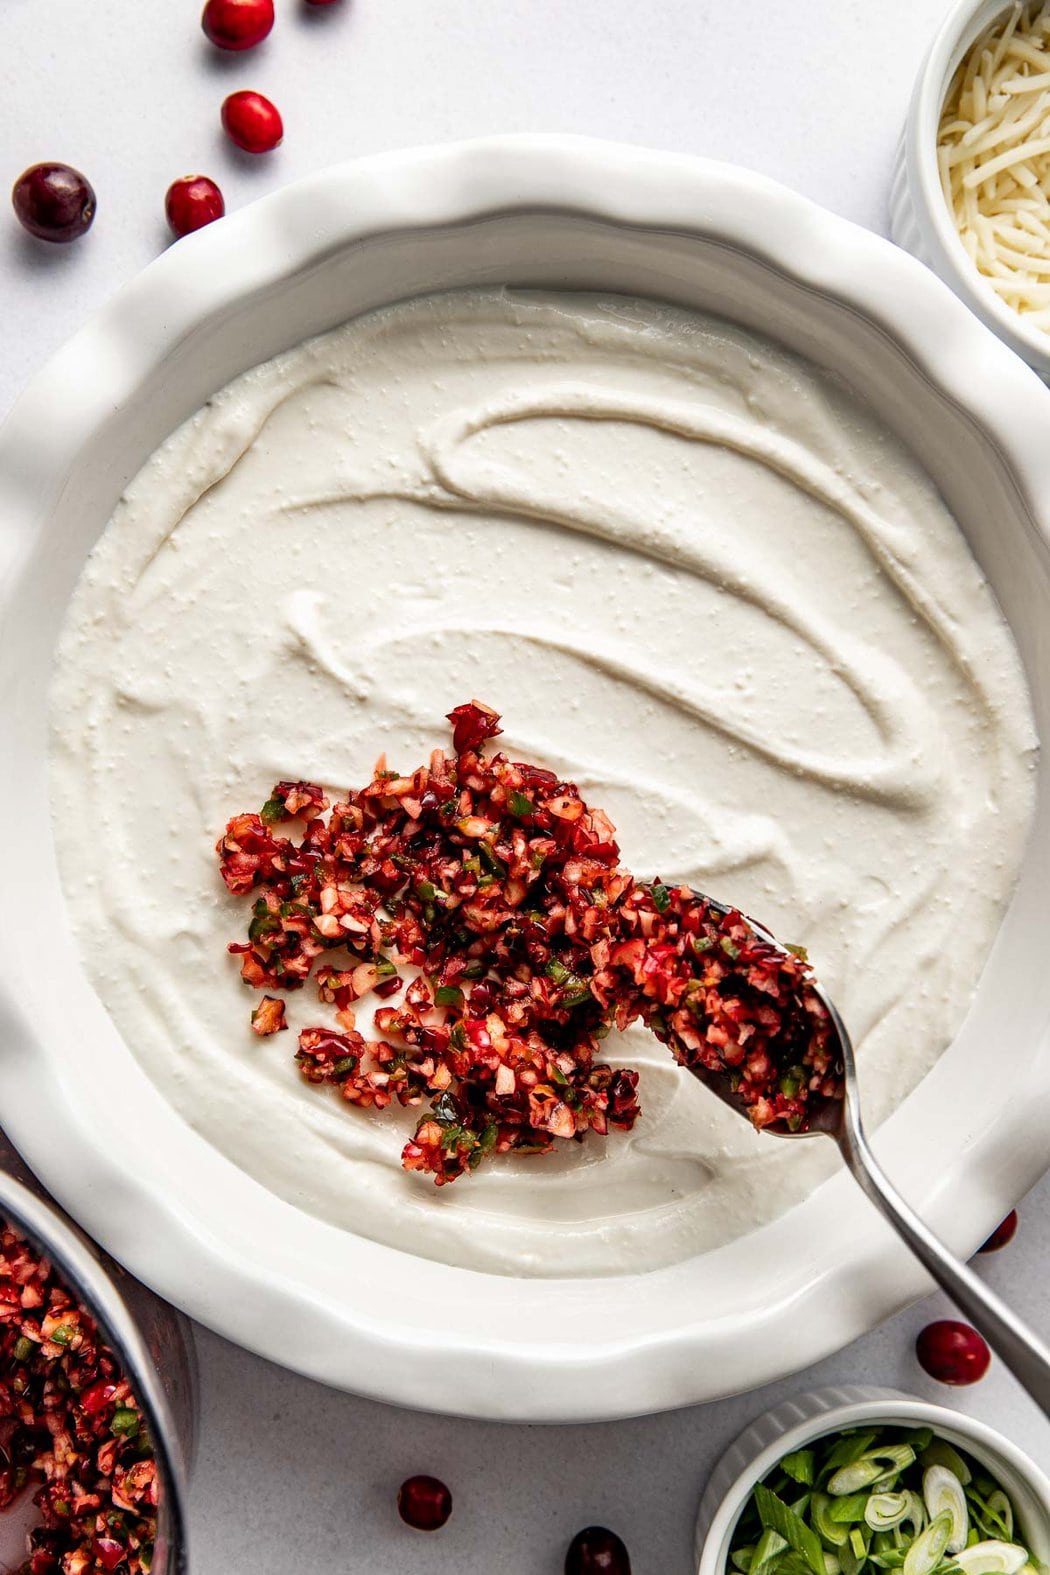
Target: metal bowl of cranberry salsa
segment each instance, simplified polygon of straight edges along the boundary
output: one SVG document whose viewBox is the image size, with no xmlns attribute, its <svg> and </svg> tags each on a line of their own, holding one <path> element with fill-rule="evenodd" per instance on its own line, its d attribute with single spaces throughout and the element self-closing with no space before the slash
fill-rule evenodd
<svg viewBox="0 0 1050 1575">
<path fill-rule="evenodd" d="M 0 1400 L 3 1447 L 0 1457 L 0 1562 L 31 1575 L 84 1569 L 127 1570 L 132 1575 L 176 1575 L 188 1569 L 184 1495 L 195 1439 L 195 1361 L 190 1330 L 182 1317 L 103 1255 L 57 1209 L 0 1134 Z"/>
</svg>

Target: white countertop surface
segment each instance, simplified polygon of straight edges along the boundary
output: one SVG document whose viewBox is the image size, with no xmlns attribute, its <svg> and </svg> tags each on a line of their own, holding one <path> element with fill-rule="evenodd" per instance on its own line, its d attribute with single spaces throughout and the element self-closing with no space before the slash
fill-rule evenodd
<svg viewBox="0 0 1050 1575">
<path fill-rule="evenodd" d="M 114 290 L 164 247 L 163 194 L 171 178 L 193 171 L 218 179 L 231 209 L 295 177 L 359 153 L 496 132 L 536 130 L 586 133 L 734 160 L 767 173 L 856 221 L 884 231 L 891 158 L 915 71 L 949 0 L 799 0 L 768 8 L 706 0 L 345 0 L 313 11 L 299 0 L 277 0 L 278 23 L 266 46 L 250 55 L 222 57 L 204 44 L 195 0 L 1 0 L 0 37 L 5 92 L 0 113 L 0 188 L 37 160 L 62 159 L 83 168 L 96 187 L 100 210 L 92 233 L 77 246 L 42 248 L 0 210 L 0 416 L 41 362 Z M 819 1366 L 758 1394 L 669 1416 L 597 1427 L 522 1428 L 420 1416 L 326 1391 L 198 1330 L 202 1377 L 200 1447 L 191 1500 L 193 1575 L 560 1575 L 565 1544 L 582 1524 L 609 1523 L 628 1541 L 635 1575 L 690 1575 L 693 1519 L 701 1486 L 717 1455 L 748 1420 L 778 1398 L 822 1383 L 851 1381 L 896 1386 L 951 1404 L 953 1394 L 924 1377 L 913 1359 L 914 1333 L 947 1305 L 934 1297 Z M 1024 1203 L 1020 1236 L 1005 1252 L 978 1260 L 982 1270 L 1043 1333 L 1050 1335 L 1046 1288 L 1050 1249 L 1050 1179 Z M 998 1366 L 982 1384 L 954 1395 L 957 1406 L 985 1418 L 1050 1467 L 1050 1426 Z M 218 104 L 234 87 L 254 87 L 271 95 L 285 113 L 286 145 L 259 161 L 230 149 L 218 128 Z M 401 1528 L 393 1506 L 398 1482 L 416 1470 L 443 1476 L 457 1500 L 446 1531 L 428 1538 Z"/>
</svg>

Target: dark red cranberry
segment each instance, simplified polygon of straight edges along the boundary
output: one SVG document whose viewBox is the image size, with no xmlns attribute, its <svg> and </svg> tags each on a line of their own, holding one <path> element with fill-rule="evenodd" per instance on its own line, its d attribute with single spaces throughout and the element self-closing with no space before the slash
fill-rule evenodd
<svg viewBox="0 0 1050 1575">
<path fill-rule="evenodd" d="M 268 98 L 254 91 L 242 90 L 229 95 L 221 107 L 221 122 L 226 133 L 237 146 L 250 153 L 259 154 L 274 150 L 283 140 L 283 122 L 279 110 Z"/>
<path fill-rule="evenodd" d="M 42 240 L 63 243 L 79 238 L 91 227 L 96 211 L 96 197 L 91 185 L 79 171 L 65 164 L 45 162 L 32 166 L 23 173 L 14 185 L 12 199 L 15 212 L 24 229 Z"/>
<path fill-rule="evenodd" d="M 225 204 L 219 187 L 207 177 L 198 175 L 184 177 L 172 183 L 166 194 L 165 209 L 169 225 L 177 238 L 203 227 L 225 215 Z"/>
<path fill-rule="evenodd" d="M 630 1559 L 625 1545 L 617 1535 L 606 1528 L 592 1526 L 580 1531 L 574 1538 L 567 1551 L 565 1562 L 565 1575 L 631 1575 Z"/>
<path fill-rule="evenodd" d="M 416 1475 L 403 1482 L 398 1492 L 397 1503 L 400 1516 L 409 1526 L 422 1531 L 434 1531 L 445 1525 L 452 1511 L 452 1495 L 446 1485 L 436 1478 L 425 1475 Z"/>
<path fill-rule="evenodd" d="M 929 1375 L 943 1383 L 958 1386 L 964 1386 L 979 1381 L 987 1372 L 990 1362 L 990 1351 L 982 1336 L 968 1324 L 952 1320 L 941 1320 L 930 1324 L 921 1331 L 916 1342 L 916 1352 L 920 1364 Z"/>
<path fill-rule="evenodd" d="M 224 50 L 239 51 L 253 48 L 265 39 L 274 25 L 274 0 L 207 0 L 202 16 L 202 26 L 206 35 L 213 44 Z"/>
<path fill-rule="evenodd" d="M 1012 1210 L 1000 1223 L 978 1251 L 984 1253 L 997 1251 L 1009 1244 L 1015 1236 L 1018 1226 L 1018 1215 L 1016 1210 Z"/>
<path fill-rule="evenodd" d="M 92 1550 L 96 1559 L 103 1569 L 108 1572 L 115 1571 L 127 1556 L 127 1550 L 121 1542 L 109 1536 L 100 1536 L 95 1539 L 92 1545 Z"/>
</svg>

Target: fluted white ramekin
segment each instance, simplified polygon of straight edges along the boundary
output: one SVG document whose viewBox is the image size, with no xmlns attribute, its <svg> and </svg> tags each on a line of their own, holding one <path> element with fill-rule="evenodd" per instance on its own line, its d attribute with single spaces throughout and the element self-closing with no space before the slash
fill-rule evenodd
<svg viewBox="0 0 1050 1575">
<path fill-rule="evenodd" d="M 890 200 L 891 233 L 895 241 L 934 270 L 982 321 L 1043 377 L 1050 381 L 1050 334 L 1026 322 L 1023 316 L 1007 305 L 972 263 L 962 243 L 942 191 L 937 162 L 937 138 L 942 106 L 954 71 L 975 39 L 996 17 L 1009 9 L 1008 0 L 961 0 L 949 12 L 936 36 L 916 82 L 898 149 Z"/>
<path fill-rule="evenodd" d="M 1003 1487 L 1014 1505 L 1019 1530 L 1041 1565 L 1050 1564 L 1050 1479 L 1008 1439 L 974 1418 L 886 1389 L 846 1386 L 805 1393 L 774 1408 L 757 1419 L 730 1445 L 708 1482 L 699 1509 L 696 1538 L 697 1575 L 725 1575 L 730 1545 L 738 1520 L 753 1489 L 785 1455 L 830 1434 L 865 1424 L 931 1428 L 941 1437 L 978 1460 Z"/>
</svg>

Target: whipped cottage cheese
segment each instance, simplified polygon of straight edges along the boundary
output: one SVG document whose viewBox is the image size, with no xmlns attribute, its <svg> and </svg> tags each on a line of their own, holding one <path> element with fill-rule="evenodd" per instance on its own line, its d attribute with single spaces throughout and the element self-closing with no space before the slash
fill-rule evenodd
<svg viewBox="0 0 1050 1575">
<path fill-rule="evenodd" d="M 555 768 L 614 818 L 625 864 L 637 874 L 689 881 L 805 946 L 853 1030 L 870 1115 L 881 1119 L 932 1065 L 962 1022 L 1017 873 L 1033 800 L 1034 734 L 1018 655 L 988 587 L 928 477 L 864 407 L 800 359 L 726 324 L 635 301 L 489 293 L 429 297 L 357 320 L 250 372 L 223 391 L 158 450 L 135 480 L 88 561 L 69 609 L 52 686 L 52 801 L 64 888 L 87 973 L 130 1048 L 186 1120 L 267 1188 L 346 1229 L 427 1257 L 514 1275 L 611 1274 L 670 1264 L 744 1233 L 803 1198 L 835 1163 L 830 1145 L 786 1145 L 758 1135 L 703 1090 L 640 1028 L 606 1042 L 609 1059 L 640 1066 L 643 1115 L 635 1130 L 533 1159 L 502 1159 L 446 1189 L 400 1169 L 400 1149 L 418 1113 L 360 1111 L 300 1081 L 293 1059 L 297 1029 L 327 1019 L 311 988 L 288 998 L 290 1032 L 259 1041 L 248 1029 L 252 1002 L 224 945 L 243 931 L 245 906 L 221 886 L 213 845 L 230 814 L 260 805 L 276 778 L 320 779 L 333 792 L 365 782 L 379 753 L 408 771 L 449 738 L 443 713 L 474 694 L 503 713 L 508 753 Z"/>
</svg>

